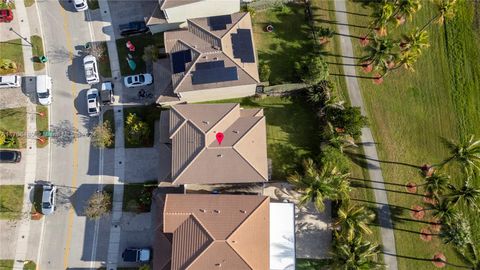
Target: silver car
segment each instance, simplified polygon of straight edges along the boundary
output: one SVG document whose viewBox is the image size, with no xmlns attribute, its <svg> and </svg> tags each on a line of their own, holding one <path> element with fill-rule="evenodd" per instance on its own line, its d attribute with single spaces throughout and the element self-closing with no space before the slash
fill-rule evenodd
<svg viewBox="0 0 480 270">
<path fill-rule="evenodd" d="M 52 184 L 45 184 L 44 186 L 43 184 L 42 203 L 42 214 L 47 215 L 48 215 L 52 214 L 55 210 L 55 195 L 57 191 L 57 187 Z"/>
</svg>

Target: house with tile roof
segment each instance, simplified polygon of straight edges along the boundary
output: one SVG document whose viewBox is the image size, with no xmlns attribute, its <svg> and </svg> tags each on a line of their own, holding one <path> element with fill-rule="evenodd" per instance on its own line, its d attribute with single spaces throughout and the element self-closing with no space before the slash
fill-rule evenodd
<svg viewBox="0 0 480 270">
<path fill-rule="evenodd" d="M 158 0 L 158 4 L 152 12 L 151 16 L 147 21 L 147 25 L 150 29 L 152 33 L 157 33 L 182 27 L 185 27 L 187 19 L 205 17 L 231 14 L 240 11 L 240 0 Z"/>
<path fill-rule="evenodd" d="M 157 216 L 153 248 L 153 268 L 159 270 L 178 270 L 182 269 L 201 270 L 223 269 L 248 270 L 258 270 L 281 269 L 285 270 L 295 269 L 295 241 L 293 221 L 294 219 L 293 204 L 271 203 L 269 197 L 250 195 L 216 195 L 194 194 L 166 194 L 168 195 L 155 198 L 156 207 L 164 213 Z M 270 223 L 273 213 L 290 225 L 287 233 L 271 234 L 276 231 L 272 228 L 282 225 Z M 281 257 L 271 256 L 270 249 L 278 249 L 278 246 L 283 246 Z M 270 207 L 287 206 L 287 211 L 281 212 L 272 212 Z"/>
<path fill-rule="evenodd" d="M 236 13 L 229 15 L 191 19 L 187 20 L 188 25 L 186 29 L 164 32 L 165 51 L 169 55 L 171 76 L 171 82 L 166 88 L 162 82 L 163 89 L 157 89 L 160 95 L 156 103 L 163 104 L 171 104 L 177 102 L 197 102 L 250 96 L 254 95 L 259 79 L 257 60 L 253 38 L 251 19 L 249 13 Z"/>
<path fill-rule="evenodd" d="M 242 109 L 238 103 L 225 103 L 223 104 L 179 104 L 172 106 L 170 110 L 162 113 L 168 113 L 169 138 L 172 151 L 171 176 L 166 179 L 158 179 L 162 182 L 170 182 L 174 185 L 198 184 L 236 183 L 267 182 L 269 177 L 267 159 L 266 124 L 262 109 Z M 221 133 L 223 138 L 220 142 L 216 136 Z"/>
</svg>

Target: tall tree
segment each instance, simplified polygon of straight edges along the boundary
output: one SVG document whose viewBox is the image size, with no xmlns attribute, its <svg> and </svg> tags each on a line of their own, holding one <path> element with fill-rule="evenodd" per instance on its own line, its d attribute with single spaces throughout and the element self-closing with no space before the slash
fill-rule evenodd
<svg viewBox="0 0 480 270">
<path fill-rule="evenodd" d="M 446 175 L 437 173 L 434 173 L 430 176 L 426 177 L 423 186 L 424 184 L 425 191 L 433 196 L 438 200 L 443 193 L 447 188 L 449 181 L 450 177 Z"/>
<path fill-rule="evenodd" d="M 338 211 L 338 217 L 334 224 L 335 227 L 340 227 L 341 234 L 349 241 L 353 241 L 356 232 L 359 232 L 371 235 L 372 231 L 369 227 L 368 223 L 374 220 L 375 216 L 373 212 L 366 209 L 362 206 L 355 205 L 345 202 Z"/>
<path fill-rule="evenodd" d="M 402 24 L 407 19 L 411 20 L 413 15 L 418 11 L 420 10 L 422 6 L 420 0 L 399 0 L 395 1 L 395 3 L 396 8 L 393 16 L 394 16 L 397 22 L 397 25 Z"/>
<path fill-rule="evenodd" d="M 386 38 L 379 38 L 375 37 L 369 45 L 365 47 L 366 55 L 362 57 L 361 62 L 367 65 L 372 65 L 374 70 L 378 71 L 383 74 L 385 74 L 394 62 L 397 57 L 397 53 L 395 51 L 395 43 L 392 39 Z"/>
<path fill-rule="evenodd" d="M 392 21 L 396 7 L 394 2 L 387 0 L 383 0 L 377 5 L 373 9 L 371 16 L 373 19 L 371 23 L 371 31 L 365 36 L 369 36 L 373 30 L 377 31 L 378 36 L 383 36 L 387 35 L 388 30 L 387 29 L 388 24 Z"/>
<path fill-rule="evenodd" d="M 460 188 L 458 188 L 452 185 L 449 185 L 448 187 L 451 193 L 447 195 L 448 200 L 449 200 L 454 204 L 452 205 L 456 205 L 459 203 L 463 203 L 468 207 L 476 209 L 478 209 L 478 204 L 477 204 L 480 197 L 480 189 L 474 187 L 469 184 L 465 184 Z"/>
<path fill-rule="evenodd" d="M 347 198 L 350 188 L 347 178 L 348 174 L 340 173 L 333 163 L 326 164 L 319 170 L 311 158 L 303 161 L 303 176 L 297 172 L 287 178 L 289 182 L 295 186 L 302 194 L 299 204 L 304 205 L 309 202 L 313 202 L 317 211 L 324 211 L 325 207 L 324 200 L 328 199 L 337 200 Z"/>
<path fill-rule="evenodd" d="M 447 140 L 444 141 L 445 144 L 450 151 L 450 157 L 446 158 L 440 165 L 442 166 L 450 162 L 455 162 L 459 163 L 468 174 L 472 174 L 474 172 L 480 172 L 480 140 L 476 139 L 474 135 L 471 135 L 470 137 L 463 139 L 458 143 Z"/>
<path fill-rule="evenodd" d="M 425 210 L 432 210 L 432 215 L 443 223 L 448 223 L 453 217 L 457 212 L 453 206 L 452 202 L 451 201 L 446 199 L 443 199 L 439 201 L 439 203 L 432 205 L 431 208 Z"/>
<path fill-rule="evenodd" d="M 332 260 L 331 269 L 342 270 L 374 270 L 380 268 L 380 264 L 376 262 L 379 251 L 378 245 L 365 240 L 359 235 L 355 236 L 353 240 L 349 241 L 341 236 L 336 235 L 331 256 L 332 254 Z"/>
<path fill-rule="evenodd" d="M 455 15 L 455 11 L 457 0 L 434 0 L 435 4 L 438 11 L 437 15 L 436 15 L 429 20 L 421 29 L 421 31 L 428 27 L 431 23 L 436 22 L 439 24 L 443 24 L 446 19 L 450 19 L 454 17 Z"/>
</svg>

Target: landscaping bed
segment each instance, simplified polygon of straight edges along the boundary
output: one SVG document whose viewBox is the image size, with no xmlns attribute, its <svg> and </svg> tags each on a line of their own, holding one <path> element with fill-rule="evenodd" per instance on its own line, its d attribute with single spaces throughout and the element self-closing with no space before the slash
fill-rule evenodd
<svg viewBox="0 0 480 270">
<path fill-rule="evenodd" d="M 49 129 L 48 111 L 48 107 L 39 105 L 37 105 L 36 108 L 37 115 L 36 118 L 36 127 L 38 132 L 44 131 L 48 131 Z M 48 145 L 49 140 L 48 137 L 44 137 L 45 142 L 43 143 L 37 140 L 37 147 L 42 148 Z"/>
<path fill-rule="evenodd" d="M 5 132 L 7 139 L 4 144 L 0 145 L 0 148 L 14 148 L 12 149 L 25 148 L 26 146 L 25 132 L 26 130 L 26 107 L 19 107 L 21 108 L 4 109 L 0 110 L 0 130 Z"/>
<path fill-rule="evenodd" d="M 16 39 L 7 41 L 3 42 L 0 42 L 0 49 L 1 55 L 0 60 L 12 60 L 15 66 L 11 68 L 0 68 L 0 75 L 4 75 L 8 74 L 24 72 L 24 66 L 23 57 L 22 44 L 21 39 Z"/>
<path fill-rule="evenodd" d="M 109 124 L 111 133 L 114 135 L 112 142 L 112 144 L 106 148 L 115 148 L 115 127 L 114 114 L 113 109 L 108 109 L 110 110 L 106 110 L 103 114 L 103 122 L 107 122 L 108 120 Z"/>
<path fill-rule="evenodd" d="M 145 62 L 142 57 L 143 56 L 145 47 L 150 45 L 154 45 L 160 48 L 164 46 L 163 33 L 159 33 L 155 34 L 144 34 L 136 36 L 121 38 L 116 40 L 118 54 L 119 58 L 121 74 L 124 76 L 135 74 L 144 73 L 146 72 L 146 67 Z M 132 71 L 130 68 L 126 59 L 128 58 L 128 54 L 132 55 L 133 59 L 136 64 L 136 69 Z M 126 41 L 130 41 L 136 48 L 134 52 L 130 52 L 126 46 Z"/>
<path fill-rule="evenodd" d="M 23 203 L 23 189 L 24 189 L 23 185 L 2 185 L 0 189 L 0 219 L 7 220 L 13 220 L 21 218 L 21 214 Z"/>
<path fill-rule="evenodd" d="M 124 184 L 123 207 L 123 211 L 140 213 L 143 212 L 150 212 L 151 205 L 152 201 L 152 193 L 157 187 L 157 180 L 153 180 L 144 183 Z"/>
<path fill-rule="evenodd" d="M 125 143 L 125 148 L 148 147 L 152 147 L 154 143 L 154 133 L 155 121 L 160 119 L 160 113 L 163 109 L 159 108 L 154 105 L 149 106 L 133 107 L 125 107 L 123 111 L 124 115 Z M 128 123 L 130 115 L 134 117 L 132 123 Z"/>
</svg>

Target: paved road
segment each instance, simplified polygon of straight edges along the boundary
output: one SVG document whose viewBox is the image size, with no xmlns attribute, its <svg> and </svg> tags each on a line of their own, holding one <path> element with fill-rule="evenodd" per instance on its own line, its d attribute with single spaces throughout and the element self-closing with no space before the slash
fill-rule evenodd
<svg viewBox="0 0 480 270">
<path fill-rule="evenodd" d="M 82 45 L 95 39 L 92 25 L 88 21 L 88 12 L 73 12 L 73 4 L 69 1 L 38 1 L 38 6 L 41 14 L 44 38 L 46 45 L 46 53 L 49 59 L 49 74 L 53 79 L 53 103 L 51 107 L 51 126 L 67 132 L 78 130 L 78 140 L 72 141 L 66 140 L 53 140 L 50 157 L 50 168 L 43 168 L 51 171 L 49 181 L 59 186 L 59 192 L 57 196 L 58 208 L 54 215 L 45 217 L 44 227 L 40 239 L 39 257 L 37 263 L 40 269 L 93 268 L 100 266 L 100 261 L 104 260 L 100 251 L 104 249 L 101 245 L 109 239 L 99 239 L 98 232 L 108 225 L 87 221 L 83 213 L 85 202 L 91 194 L 99 188 L 98 183 L 102 181 L 99 175 L 100 154 L 98 150 L 91 147 L 89 138 L 85 135 L 88 131 L 98 120 L 89 118 L 86 114 L 85 91 L 90 88 L 85 81 L 82 60 Z"/>
<path fill-rule="evenodd" d="M 385 263 L 390 270 L 397 270 L 398 266 L 397 262 L 395 240 L 390 210 L 388 206 L 388 200 L 380 165 L 378 158 L 377 152 L 371 130 L 368 128 L 363 128 L 362 131 L 361 141 L 364 146 L 365 155 L 367 156 L 368 168 L 370 179 L 373 180 L 372 184 L 376 201 L 378 205 L 378 213 L 382 239 L 382 247 L 384 254 Z M 341 55 L 353 56 L 353 52 L 351 40 L 348 36 L 350 35 L 348 25 L 348 20 L 346 10 L 345 0 L 334 1 L 336 13 L 335 14 L 337 22 L 338 32 L 344 35 L 339 36 L 340 41 Z M 343 68 L 345 74 L 352 75 L 351 77 L 346 77 L 347 88 L 352 106 L 356 106 L 361 108 L 362 114 L 366 115 L 365 106 L 363 102 L 359 85 L 356 75 L 355 65 L 353 58 L 342 58 L 344 63 Z"/>
</svg>

